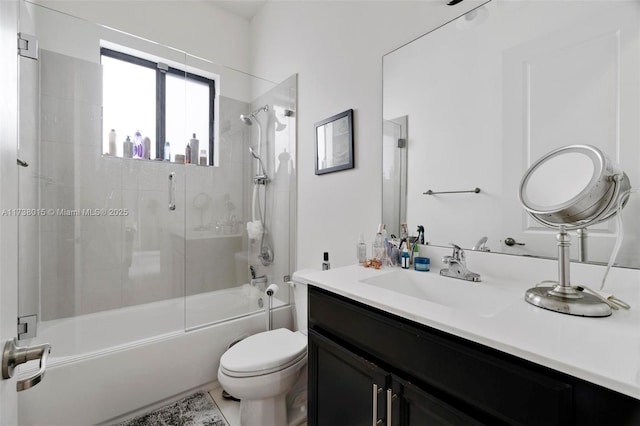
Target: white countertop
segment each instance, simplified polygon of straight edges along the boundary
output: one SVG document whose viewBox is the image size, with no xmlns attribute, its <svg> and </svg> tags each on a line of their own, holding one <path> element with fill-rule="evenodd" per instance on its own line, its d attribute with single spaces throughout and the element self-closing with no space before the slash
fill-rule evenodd
<svg viewBox="0 0 640 426">
<path fill-rule="evenodd" d="M 307 270 L 294 273 L 294 280 L 316 286 L 405 318 L 537 363 L 636 398 L 640 400 L 640 270 L 612 268 L 604 291 L 612 293 L 632 306 L 631 310 L 619 310 L 605 318 L 587 318 L 561 314 L 536 307 L 524 302 L 524 292 L 542 280 L 557 279 L 557 262 L 550 260 L 467 251 L 467 265 L 470 270 L 481 274 L 483 282 L 475 283 L 450 279 L 471 286 L 486 286 L 509 295 L 508 302 L 493 314 L 483 315 L 446 306 L 368 284 L 362 281 L 394 272 L 394 268 L 377 270 L 355 265 L 325 271 Z M 585 285 L 598 290 L 604 271 L 604 267 L 571 263 L 571 283 Z M 422 245 L 419 255 L 431 257 L 431 272 L 406 271 L 417 274 L 438 274 L 443 265 L 440 260 L 443 255 L 451 253 L 449 249 Z"/>
</svg>

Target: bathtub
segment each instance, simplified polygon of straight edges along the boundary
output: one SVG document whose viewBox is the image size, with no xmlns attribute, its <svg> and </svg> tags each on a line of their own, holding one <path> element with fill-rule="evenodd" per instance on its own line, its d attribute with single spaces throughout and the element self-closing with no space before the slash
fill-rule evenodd
<svg viewBox="0 0 640 426">
<path fill-rule="evenodd" d="M 263 293 L 247 285 L 234 288 L 64 319 L 40 323 L 36 340 L 19 344 L 30 345 L 42 342 L 51 342 L 52 350 L 44 380 L 36 386 L 18 394 L 18 417 L 20 425 L 84 425 L 106 423 L 147 407 L 151 407 L 194 389 L 215 386 L 220 357 L 230 343 L 242 337 L 265 330 L 266 314 L 258 305 L 260 297 L 267 304 Z M 291 327 L 292 321 L 290 306 L 277 298 L 274 302 L 274 327 Z M 18 372 L 18 379 L 36 372 L 37 363 L 33 362 Z"/>
</svg>

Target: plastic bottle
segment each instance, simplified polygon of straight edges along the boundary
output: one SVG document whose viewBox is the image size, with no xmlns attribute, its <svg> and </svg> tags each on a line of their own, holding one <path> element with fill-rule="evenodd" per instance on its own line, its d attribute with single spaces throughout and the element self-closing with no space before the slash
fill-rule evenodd
<svg viewBox="0 0 640 426">
<path fill-rule="evenodd" d="M 142 158 L 149 160 L 150 158 L 151 142 L 149 137 L 146 137 L 143 139 L 144 153 Z"/>
<path fill-rule="evenodd" d="M 329 256 L 328 252 L 324 252 L 324 259 L 322 263 L 322 270 L 329 270 L 330 268 Z"/>
<path fill-rule="evenodd" d="M 132 158 L 133 156 L 133 143 L 130 138 L 128 135 L 123 143 L 123 158 Z"/>
<path fill-rule="evenodd" d="M 191 152 L 192 152 L 190 144 L 189 145 L 189 141 L 186 146 L 185 153 L 185 164 L 190 164 L 191 162 Z"/>
<path fill-rule="evenodd" d="M 166 141 L 164 147 L 164 161 L 170 161 L 171 159 L 171 155 L 170 142 L 168 141 Z"/>
<path fill-rule="evenodd" d="M 385 257 L 385 250 L 383 233 L 384 229 L 384 224 L 379 224 L 378 231 L 375 237 L 373 245 L 373 251 L 372 256 L 374 261 L 378 262 L 381 267 Z"/>
<path fill-rule="evenodd" d="M 408 250 L 406 246 L 405 246 L 402 252 L 401 257 L 401 267 L 404 269 L 409 269 L 410 263 L 410 255 Z"/>
<path fill-rule="evenodd" d="M 144 152 L 144 145 L 142 136 L 140 132 L 141 131 L 136 131 L 134 135 L 133 146 L 133 158 L 137 158 L 139 159 L 144 158 L 145 153 Z"/>
<path fill-rule="evenodd" d="M 366 245 L 364 241 L 364 237 L 363 233 L 360 233 L 359 237 L 359 241 L 357 245 L 357 254 L 358 264 L 362 264 L 366 263 Z"/>
<path fill-rule="evenodd" d="M 197 163 L 201 166 L 206 166 L 207 164 L 207 157 L 205 148 L 200 150 L 199 163 Z"/>
<path fill-rule="evenodd" d="M 115 157 L 117 154 L 117 146 L 116 148 L 117 135 L 114 129 L 110 129 L 112 130 L 109 133 L 109 155 Z"/>
<path fill-rule="evenodd" d="M 190 163 L 193 164 L 197 165 L 199 164 L 198 157 L 199 151 L 200 153 L 199 146 L 199 141 L 196 137 L 196 133 L 193 133 L 193 135 L 192 139 L 190 139 L 189 143 L 191 156 L 190 157 Z"/>
</svg>

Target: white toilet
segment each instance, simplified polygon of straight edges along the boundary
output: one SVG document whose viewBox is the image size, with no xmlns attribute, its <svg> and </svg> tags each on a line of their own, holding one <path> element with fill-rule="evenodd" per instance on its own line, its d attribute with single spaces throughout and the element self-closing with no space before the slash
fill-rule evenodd
<svg viewBox="0 0 640 426">
<path fill-rule="evenodd" d="M 218 381 L 227 392 L 240 400 L 240 426 L 287 426 L 286 394 L 292 389 L 307 361 L 307 285 L 296 283 L 294 287 L 296 320 L 295 332 L 282 328 L 255 334 L 239 342 L 230 348 L 222 355 L 218 372 Z"/>
</svg>

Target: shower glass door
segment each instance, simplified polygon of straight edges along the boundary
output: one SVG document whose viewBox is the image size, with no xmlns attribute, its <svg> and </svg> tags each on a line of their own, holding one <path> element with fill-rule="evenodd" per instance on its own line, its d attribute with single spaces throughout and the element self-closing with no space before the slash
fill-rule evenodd
<svg viewBox="0 0 640 426">
<path fill-rule="evenodd" d="M 217 112 L 210 148 L 210 168 L 192 164 L 185 167 L 186 179 L 186 226 L 184 238 L 185 257 L 186 309 L 186 328 L 192 329 L 265 311 L 268 305 L 265 293 L 267 284 L 276 283 L 283 289 L 276 296 L 273 305 L 278 307 L 290 304 L 287 278 L 293 271 L 292 251 L 295 210 L 295 111 L 297 79 L 296 75 L 279 84 L 248 75 L 192 56 L 187 55 L 187 64 L 190 69 L 206 70 L 217 77 L 216 93 L 214 107 Z M 267 170 L 268 182 L 260 188 L 262 198 L 266 189 L 265 241 L 270 245 L 274 258 L 272 263 L 265 265 L 258 259 L 260 241 L 248 235 L 247 224 L 252 221 L 255 161 L 250 154 L 249 147 L 257 148 L 257 125 L 248 126 L 240 120 L 240 115 L 247 114 L 263 105 L 269 105 L 268 112 L 257 117 L 261 127 L 263 161 Z M 186 109 L 190 118 L 197 95 L 187 90 Z M 207 139 L 196 133 L 200 150 L 207 145 Z M 265 276 L 263 280 L 252 280 L 252 275 Z M 187 122 L 187 134 L 195 133 Z"/>
<path fill-rule="evenodd" d="M 19 180 L 19 247 L 19 314 L 31 333 L 37 325 L 37 334 L 21 336 L 27 345 L 48 342 L 52 345 L 51 366 L 67 358 L 124 346 L 130 343 L 184 330 L 184 269 L 186 204 L 185 199 L 185 165 L 162 160 L 164 144 L 160 105 L 161 75 L 167 67 L 186 70 L 185 53 L 108 29 L 34 4 L 22 2 L 20 14 L 20 32 L 38 43 L 33 55 L 21 56 L 19 60 L 19 158 L 21 162 Z M 172 117 L 175 126 L 184 127 L 185 117 L 184 105 L 180 105 L 180 113 Z M 173 78 L 185 80 L 185 74 Z"/>
</svg>

